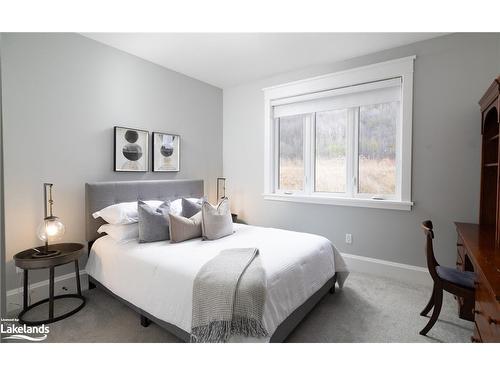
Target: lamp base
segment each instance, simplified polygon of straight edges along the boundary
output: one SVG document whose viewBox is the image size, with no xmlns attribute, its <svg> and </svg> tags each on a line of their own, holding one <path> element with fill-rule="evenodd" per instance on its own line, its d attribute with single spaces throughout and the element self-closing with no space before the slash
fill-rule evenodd
<svg viewBox="0 0 500 375">
<path fill-rule="evenodd" d="M 35 258 L 44 258 L 56 256 L 60 254 L 61 252 L 58 250 L 41 251 L 37 249 L 39 252 L 33 254 L 32 257 Z"/>
</svg>

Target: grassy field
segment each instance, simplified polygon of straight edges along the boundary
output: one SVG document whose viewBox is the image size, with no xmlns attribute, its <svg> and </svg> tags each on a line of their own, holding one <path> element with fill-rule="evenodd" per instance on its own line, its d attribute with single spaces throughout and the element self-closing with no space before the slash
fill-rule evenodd
<svg viewBox="0 0 500 375">
<path fill-rule="evenodd" d="M 384 159 L 378 160 L 361 158 L 359 162 L 360 193 L 381 194 L 393 194 L 395 191 L 395 160 L 389 159 Z M 345 160 L 338 158 L 334 159 L 326 159 L 318 160 L 316 164 L 316 191 L 327 192 L 345 192 Z M 296 160 L 286 159 L 281 161 L 280 168 L 280 188 L 287 190 L 298 190 L 302 188 L 303 182 L 303 171 L 302 162 Z"/>
</svg>

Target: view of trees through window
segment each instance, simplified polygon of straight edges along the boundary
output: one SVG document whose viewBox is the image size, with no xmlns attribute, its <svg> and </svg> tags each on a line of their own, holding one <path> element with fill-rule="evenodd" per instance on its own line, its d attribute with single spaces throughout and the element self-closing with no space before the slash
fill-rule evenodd
<svg viewBox="0 0 500 375">
<path fill-rule="evenodd" d="M 322 192 L 334 192 L 338 193 L 346 191 L 346 175 L 347 171 L 346 150 L 346 138 L 348 111 L 344 109 L 316 113 L 316 127 L 315 132 L 316 136 L 315 181 L 315 191 Z"/>
<path fill-rule="evenodd" d="M 304 183 L 304 157 L 303 153 L 304 133 L 304 115 L 283 117 L 279 119 L 279 189 L 284 190 L 302 190 Z"/>
<path fill-rule="evenodd" d="M 347 159 L 354 151 L 347 145 L 347 134 L 350 126 L 358 126 L 358 155 L 353 155 L 358 162 L 358 175 L 357 192 L 372 195 L 394 195 L 396 191 L 396 133 L 400 107 L 399 102 L 388 102 L 345 109 L 326 111 L 315 113 L 314 146 L 315 150 L 314 161 L 315 178 L 313 189 L 318 192 L 345 193 L 347 189 L 346 185 L 347 177 Z M 312 114 L 280 117 L 278 126 L 279 148 L 279 189 L 292 191 L 303 190 L 305 177 L 304 158 L 304 145 L 305 119 Z M 358 124 L 353 122 L 354 118 L 358 118 Z M 354 116 L 355 111 L 360 116 Z M 350 111 L 353 115 L 349 117 Z"/>
<path fill-rule="evenodd" d="M 395 156 L 396 148 L 396 131 L 397 121 L 399 114 L 399 102 L 392 102 L 359 107 L 359 131 L 358 180 L 359 178 L 358 189 L 359 193 L 377 194 L 384 195 L 391 195 L 395 194 L 396 186 L 396 160 Z"/>
</svg>

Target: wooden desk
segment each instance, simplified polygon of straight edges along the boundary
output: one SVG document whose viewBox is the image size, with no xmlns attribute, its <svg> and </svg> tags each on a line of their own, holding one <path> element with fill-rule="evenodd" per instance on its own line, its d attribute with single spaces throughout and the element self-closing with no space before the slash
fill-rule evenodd
<svg viewBox="0 0 500 375">
<path fill-rule="evenodd" d="M 486 229 L 481 227 L 477 224 L 461 223 L 455 223 L 458 235 L 457 246 L 457 268 L 461 270 L 472 270 L 476 273 L 474 314 L 475 328 L 474 335 L 470 338 L 474 342 L 500 342 L 500 249 L 495 247 L 495 231 Z M 463 301 L 459 301 L 459 310 L 465 309 Z M 462 314 L 467 312 L 460 311 Z"/>
</svg>

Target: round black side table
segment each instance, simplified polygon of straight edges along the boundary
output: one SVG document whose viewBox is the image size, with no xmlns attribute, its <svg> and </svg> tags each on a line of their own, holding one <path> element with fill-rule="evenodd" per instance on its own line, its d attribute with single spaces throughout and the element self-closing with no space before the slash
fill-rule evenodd
<svg viewBox="0 0 500 375">
<path fill-rule="evenodd" d="M 60 243 L 49 245 L 49 250 L 58 251 L 58 255 L 47 257 L 34 257 L 38 252 L 33 248 L 17 253 L 14 257 L 15 265 L 24 270 L 23 301 L 23 310 L 19 313 L 18 317 L 20 324 L 33 325 L 39 325 L 52 323 L 66 318 L 74 314 L 83 308 L 85 304 L 85 299 L 82 295 L 81 290 L 78 259 L 82 254 L 84 245 L 77 243 Z M 28 306 L 28 270 L 41 269 L 49 268 L 50 277 L 49 278 L 49 298 L 44 299 Z M 77 294 L 66 294 L 54 296 L 54 267 L 66 264 L 74 261 L 77 290 Z M 54 300 L 64 298 L 76 298 L 81 300 L 80 305 L 74 309 L 62 315 L 54 317 Z M 23 317 L 29 310 L 47 302 L 49 303 L 49 314 L 48 319 L 36 321 L 24 320 Z"/>
</svg>

